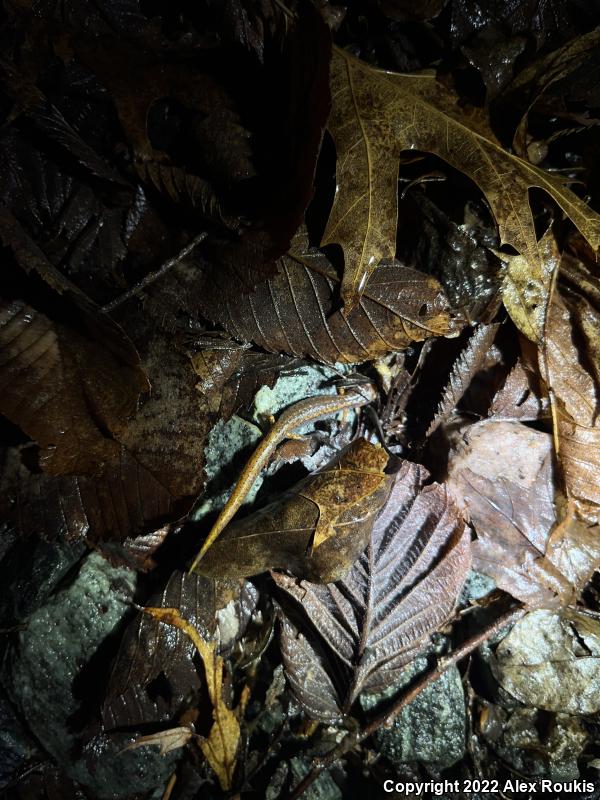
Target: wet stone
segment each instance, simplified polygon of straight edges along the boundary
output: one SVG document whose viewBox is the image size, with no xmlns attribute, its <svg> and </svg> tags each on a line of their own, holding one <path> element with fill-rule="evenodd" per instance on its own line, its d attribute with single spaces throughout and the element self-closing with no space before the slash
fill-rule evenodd
<svg viewBox="0 0 600 800">
<path fill-rule="evenodd" d="M 151 790 L 164 785 L 181 752 L 164 757 L 160 756 L 156 747 L 122 752 L 135 737 L 132 733 L 83 735 L 78 733 L 82 704 L 77 692 L 78 681 L 89 662 L 109 636 L 119 628 L 129 613 L 136 582 L 135 572 L 124 568 L 112 566 L 98 554 L 93 553 L 84 559 L 74 580 L 30 615 L 10 652 L 4 681 L 11 701 L 43 747 L 72 779 L 87 787 L 99 798 L 114 798 Z"/>
<path fill-rule="evenodd" d="M 398 768 L 408 762 L 422 762 L 442 769 L 450 766 L 462 758 L 465 752 L 466 728 L 465 698 L 460 673 L 454 665 L 446 671 L 443 676 L 425 690 L 397 716 L 390 728 L 382 728 L 375 735 L 376 749 Z M 408 667 L 400 684 L 379 695 L 364 695 L 361 699 L 362 708 L 371 711 L 388 703 L 427 666 L 426 659 L 420 658 Z"/>
</svg>

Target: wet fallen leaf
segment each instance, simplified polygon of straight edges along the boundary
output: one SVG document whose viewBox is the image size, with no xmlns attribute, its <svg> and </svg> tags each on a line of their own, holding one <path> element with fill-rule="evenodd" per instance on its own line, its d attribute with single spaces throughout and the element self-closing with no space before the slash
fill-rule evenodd
<svg viewBox="0 0 600 800">
<path fill-rule="evenodd" d="M 473 378 L 482 367 L 485 357 L 492 344 L 500 325 L 493 325 L 483 325 L 476 328 L 466 345 L 457 358 L 454 364 L 434 418 L 429 427 L 426 435 L 431 436 L 439 426 L 448 420 L 472 382 Z"/>
<path fill-rule="evenodd" d="M 197 566 L 201 573 L 213 577 L 244 577 L 277 568 L 287 569 L 315 580 L 334 580 L 346 572 L 364 547 L 376 516 L 389 495 L 392 478 L 383 472 L 389 458 L 384 450 L 359 438 L 320 470 L 304 479 L 272 503 L 241 520 L 231 523 L 209 549 Z"/>
<path fill-rule="evenodd" d="M 206 245 L 212 262 L 217 262 L 216 272 L 226 269 L 231 279 L 248 290 L 274 271 L 273 260 L 285 252 L 311 198 L 316 162 L 329 107 L 328 71 L 330 50 L 329 32 L 314 6 L 303 3 L 292 17 L 278 7 L 278 15 L 287 21 L 274 45 L 260 43 L 260 89 L 256 79 L 258 65 L 254 46 L 245 53 L 237 37 L 247 44 L 247 27 L 233 14 L 215 8 L 229 32 L 219 31 L 221 60 L 237 62 L 237 73 L 234 87 L 227 68 L 211 62 L 207 54 L 210 30 L 201 25 L 207 39 L 196 42 L 198 58 L 173 58 L 172 44 L 151 32 L 126 42 L 115 36 L 72 35 L 69 43 L 77 59 L 107 90 L 132 153 L 136 174 L 149 188 L 157 190 L 180 210 L 186 206 L 221 231 Z M 268 39 L 268 7 L 254 7 L 252 14 Z M 248 25 L 248 10 L 238 12 Z M 252 200 L 248 202 L 248 183 L 252 182 Z"/>
<path fill-rule="evenodd" d="M 355 308 L 370 276 L 382 258 L 393 258 L 396 240 L 398 163 L 403 150 L 415 149 L 436 154 L 472 179 L 480 188 L 487 200 L 498 224 L 501 242 L 515 247 L 535 277 L 544 271 L 544 254 L 537 242 L 533 218 L 528 199 L 530 187 L 540 187 L 554 199 L 595 249 L 600 245 L 600 218 L 556 177 L 504 151 L 489 132 L 474 124 L 474 120 L 458 109 L 453 98 L 445 93 L 432 74 L 398 75 L 375 69 L 339 49 L 334 49 L 331 78 L 333 103 L 329 126 L 336 145 L 338 164 L 336 179 L 338 188 L 327 226 L 321 244 L 340 243 L 344 251 L 345 267 L 341 291 L 347 313 Z"/>
<path fill-rule="evenodd" d="M 459 328 L 451 316 L 448 302 L 440 284 L 433 278 L 394 261 L 380 264 L 365 283 L 360 301 L 353 311 L 344 315 L 337 307 L 338 277 L 330 262 L 321 252 L 304 250 L 305 237 L 300 233 L 293 242 L 300 250 L 293 250 L 278 261 L 279 272 L 276 276 L 258 285 L 252 294 L 240 299 L 238 291 L 225 281 L 211 278 L 198 295 L 203 313 L 214 322 L 221 323 L 232 336 L 241 341 L 252 341 L 266 350 L 310 357 L 324 363 L 357 363 L 376 358 L 432 336 L 450 334 Z"/>
<path fill-rule="evenodd" d="M 508 375 L 504 384 L 496 393 L 489 411 L 490 418 L 500 421 L 530 421 L 549 416 L 550 412 L 549 401 L 546 390 L 542 387 L 539 374 L 519 359 Z"/>
<path fill-rule="evenodd" d="M 562 102 L 556 105 L 561 108 L 565 94 L 571 100 L 582 100 L 590 106 L 594 105 L 598 98 L 593 96 L 597 88 L 597 51 L 600 40 L 600 29 L 596 28 L 589 32 L 571 39 L 558 49 L 541 57 L 518 75 L 508 88 L 507 95 L 504 101 L 509 102 L 511 97 L 516 98 L 521 105 L 525 99 L 527 104 L 514 136 L 513 143 L 516 152 L 522 157 L 527 157 L 527 143 L 529 115 L 533 108 L 548 102 L 548 96 L 556 94 Z M 556 107 L 552 107 L 552 113 L 556 113 Z"/>
<path fill-rule="evenodd" d="M 73 457 L 81 455 L 82 464 L 75 463 L 70 474 L 41 474 L 34 466 L 37 457 L 33 448 L 14 451 L 7 490 L 20 528 L 27 521 L 37 523 L 36 532 L 48 539 L 85 536 L 92 540 L 121 539 L 157 528 L 182 516 L 189 510 L 205 483 L 202 470 L 204 442 L 217 416 L 210 411 L 213 396 L 219 398 L 225 372 L 214 369 L 212 386 L 206 384 L 204 394 L 196 388 L 197 376 L 187 355 L 162 336 L 153 336 L 146 342 L 143 360 L 152 384 L 152 391 L 143 397 L 136 415 L 127 420 L 111 420 L 112 436 L 106 435 L 106 428 L 98 425 L 100 414 L 94 415 L 92 405 L 77 380 L 63 386 L 65 395 L 56 406 L 58 414 L 66 415 L 72 407 L 80 414 L 66 428 L 78 448 L 76 421 L 85 432 L 91 429 L 100 441 L 103 458 L 92 458 L 91 447 L 66 451 Z M 36 427 L 30 432 L 41 432 L 49 443 L 60 443 L 61 421 L 49 415 L 32 415 Z M 88 369 L 95 378 L 94 361 L 89 354 L 87 341 L 79 352 L 80 339 L 70 337 L 68 354 L 75 348 L 75 358 L 85 376 Z M 36 409 L 36 395 L 29 395 L 11 407 L 16 422 Z M 97 402 L 105 395 L 119 407 L 124 401 L 121 392 L 108 393 L 119 372 L 98 386 Z M 26 371 L 21 374 L 19 385 L 28 386 Z M 44 370 L 45 361 L 41 361 L 31 377 Z M 42 342 L 52 341 L 52 330 Z M 6 391 L 6 402 L 12 402 L 11 393 Z M 82 471 L 89 461 L 89 473 Z M 7 324 L 4 335 L 10 336 Z M 54 384 L 49 376 L 51 393 Z"/>
<path fill-rule="evenodd" d="M 219 342 L 211 341 L 206 337 L 201 343 L 196 339 L 188 350 L 194 369 L 200 378 L 196 389 L 211 401 L 211 410 L 218 415 L 219 419 L 226 421 L 243 406 L 250 403 L 258 390 L 264 386 L 272 388 L 277 379 L 288 374 L 298 366 L 298 362 L 285 356 L 253 352 L 229 339 L 224 339 Z M 224 385 L 220 394 L 212 392 L 211 388 L 215 380 L 215 370 L 223 372 Z M 200 343 L 201 349 L 196 349 Z"/>
<path fill-rule="evenodd" d="M 194 646 L 183 629 L 172 630 L 161 624 L 157 618 L 140 613 L 129 625 L 122 639 L 118 655 L 112 669 L 102 713 L 104 725 L 107 729 L 132 727 L 173 720 L 189 707 L 191 698 L 198 695 L 202 685 L 193 661 Z M 230 649 L 234 640 L 243 633 L 256 603 L 257 593 L 253 586 L 249 584 L 219 582 L 200 576 L 175 571 L 162 590 L 151 597 L 148 603 L 157 608 L 177 608 L 180 614 L 208 641 L 219 638 L 221 649 Z M 220 618 L 227 612 L 228 623 L 219 628 Z"/>
<path fill-rule="evenodd" d="M 135 412 L 139 395 L 148 386 L 141 368 L 122 362 L 101 343 L 92 341 L 77 331 L 57 322 L 20 300 L 4 300 L 0 308 L 0 411 L 40 445 L 40 463 L 47 474 L 84 474 L 97 470 L 97 465 L 110 459 L 118 447 L 107 432 L 125 423 Z"/>
<path fill-rule="evenodd" d="M 207 688 L 213 707 L 213 723 L 208 738 L 200 740 L 200 748 L 217 776 L 222 789 L 226 791 L 232 788 L 240 739 L 240 727 L 237 715 L 225 704 L 222 694 L 223 660 L 217 653 L 216 642 L 206 641 L 192 624 L 183 618 L 177 608 L 154 608 L 146 607 L 143 611 L 159 621 L 182 630 L 189 638 L 200 655 L 203 663 Z"/>
<path fill-rule="evenodd" d="M 347 576 L 338 582 L 324 585 L 311 583 L 283 574 L 272 575 L 289 600 L 295 601 L 302 613 L 300 622 L 296 624 L 296 615 L 284 615 L 281 643 L 286 673 L 296 695 L 309 714 L 325 719 L 337 718 L 347 713 L 360 692 L 379 692 L 394 683 L 400 672 L 427 640 L 450 616 L 470 566 L 470 541 L 468 532 L 458 508 L 442 485 L 426 483 L 429 475 L 423 467 L 404 461 L 397 475 L 391 493 L 373 528 L 369 544 Z"/>
<path fill-rule="evenodd" d="M 532 341 L 538 343 L 542 341 L 551 294 L 552 283 L 560 264 L 560 255 L 551 227 L 544 235 L 537 245 L 539 256 L 537 260 L 533 261 L 525 255 L 520 255 L 508 257 L 508 267 L 503 284 L 503 301 L 513 321 L 520 331 Z"/>
<path fill-rule="evenodd" d="M 574 519 L 570 509 L 561 504 L 558 512 L 551 436 L 515 423 L 489 421 L 474 425 L 463 434 L 465 440 L 451 459 L 449 466 L 449 486 L 465 506 L 478 537 L 473 544 L 474 568 L 494 578 L 498 586 L 532 607 L 564 606 L 572 603 L 600 563 L 600 542 L 596 532 Z"/>
<path fill-rule="evenodd" d="M 501 685 L 515 697 L 527 706 L 572 714 L 596 714 L 600 708 L 600 625 L 597 621 L 575 611 L 566 610 L 559 613 L 548 610 L 538 610 L 530 613 L 517 622 L 509 634 L 502 641 L 496 651 L 496 660 L 493 666 L 494 672 Z"/>
</svg>

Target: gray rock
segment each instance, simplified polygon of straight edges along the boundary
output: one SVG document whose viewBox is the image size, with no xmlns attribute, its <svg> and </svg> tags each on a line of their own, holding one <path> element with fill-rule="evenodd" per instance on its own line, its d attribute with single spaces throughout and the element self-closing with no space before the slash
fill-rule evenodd
<svg viewBox="0 0 600 800">
<path fill-rule="evenodd" d="M 496 588 L 495 581 L 485 574 L 471 570 L 463 587 L 458 603 L 461 608 L 471 605 L 487 595 Z"/>
<path fill-rule="evenodd" d="M 434 683 L 426 689 L 396 717 L 390 728 L 381 728 L 375 736 L 376 749 L 396 766 L 415 761 L 430 764 L 440 769 L 450 766 L 462 758 L 465 752 L 466 728 L 466 713 L 464 693 L 460 673 L 453 665 Z M 400 684 L 380 695 L 364 695 L 361 699 L 362 708 L 370 710 L 380 707 L 384 702 L 389 703 L 392 698 L 418 674 L 426 668 L 427 661 L 420 657 L 408 667 Z"/>
<path fill-rule="evenodd" d="M 134 739 L 132 735 L 119 734 L 115 735 L 99 734 L 86 743 L 81 742 L 74 731 L 74 717 L 82 705 L 73 692 L 78 677 L 98 648 L 125 618 L 135 587 L 135 572 L 124 568 L 112 566 L 98 554 L 92 553 L 83 561 L 77 577 L 68 587 L 56 593 L 49 601 L 30 616 L 10 654 L 6 684 L 11 699 L 41 744 L 71 778 L 92 789 L 99 798 L 115 798 L 135 792 L 149 791 L 164 784 L 181 752 L 165 757 L 159 756 L 157 748 L 144 748 L 123 752 L 123 748 Z M 73 758 L 83 745 L 83 751 L 79 757 Z"/>
<path fill-rule="evenodd" d="M 0 788 L 5 787 L 12 779 L 17 769 L 23 765 L 35 752 L 35 746 L 17 718 L 12 707 L 4 693 L 0 689 Z"/>
<path fill-rule="evenodd" d="M 295 757 L 288 761 L 281 762 L 278 766 L 265 793 L 265 800 L 277 800 L 282 796 L 286 796 L 290 788 L 297 785 L 302 778 L 310 771 L 311 762 L 309 758 Z M 342 794 L 340 789 L 326 769 L 319 776 L 303 794 L 304 800 L 342 800 Z"/>
<path fill-rule="evenodd" d="M 86 548 L 82 542 L 47 542 L 35 537 L 31 537 L 18 540 L 11 549 L 0 562 L 0 585 L 6 588 L 0 595 L 0 627 L 10 627 L 18 624 L 44 603 L 54 589 L 84 553 Z"/>
<path fill-rule="evenodd" d="M 514 711 L 505 724 L 502 736 L 495 745 L 496 750 L 502 759 L 523 775 L 548 778 L 558 781 L 568 781 L 581 777 L 577 761 L 586 743 L 587 735 L 578 718 L 564 714 L 557 714 L 552 721 L 552 725 L 547 718 L 544 726 L 540 726 L 540 711 L 525 708 Z M 549 728 L 549 735 L 540 736 L 540 727 Z"/>
</svg>

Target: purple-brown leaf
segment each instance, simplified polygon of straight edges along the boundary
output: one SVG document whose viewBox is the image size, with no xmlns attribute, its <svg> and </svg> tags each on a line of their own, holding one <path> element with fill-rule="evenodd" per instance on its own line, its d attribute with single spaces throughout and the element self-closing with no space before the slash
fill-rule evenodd
<svg viewBox="0 0 600 800">
<path fill-rule="evenodd" d="M 336 583 L 321 585 L 298 580 L 287 575 L 273 574 L 277 585 L 301 607 L 303 614 L 300 634 L 288 619 L 283 622 L 282 647 L 286 672 L 298 698 L 310 714 L 329 720 L 348 711 L 361 691 L 381 691 L 395 682 L 401 669 L 411 660 L 430 635 L 446 621 L 451 613 L 470 566 L 470 543 L 468 531 L 457 507 L 443 486 L 435 483 L 427 486 L 428 472 L 421 466 L 403 461 L 388 501 L 374 526 L 370 543 L 346 578 Z M 301 632 L 312 627 L 312 635 L 306 636 Z"/>
<path fill-rule="evenodd" d="M 474 568 L 494 578 L 498 586 L 532 607 L 551 607 L 571 603 L 592 574 L 600 560 L 600 543 L 595 529 L 591 529 L 576 520 L 568 508 L 561 521 L 555 489 L 551 436 L 517 423 L 488 421 L 472 426 L 463 436 L 463 446 L 450 458 L 449 485 L 464 504 L 479 538 L 473 545 Z"/>
</svg>

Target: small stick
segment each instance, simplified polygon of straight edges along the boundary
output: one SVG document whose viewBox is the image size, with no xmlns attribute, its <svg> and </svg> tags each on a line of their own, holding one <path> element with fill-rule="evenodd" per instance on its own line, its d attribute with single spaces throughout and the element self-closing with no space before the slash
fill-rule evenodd
<svg viewBox="0 0 600 800">
<path fill-rule="evenodd" d="M 439 679 L 448 668 L 462 659 L 505 627 L 517 621 L 525 612 L 524 607 L 513 605 L 494 622 L 466 641 L 451 653 L 441 659 L 436 667 L 426 673 L 411 687 L 405 692 L 387 709 L 377 716 L 361 731 L 349 734 L 334 748 L 324 756 L 314 761 L 314 766 L 310 771 L 291 792 L 287 800 L 296 800 L 308 789 L 323 770 L 331 766 L 362 741 L 375 733 L 379 728 L 390 725 L 397 715 L 426 688 Z"/>
<path fill-rule="evenodd" d="M 160 278 L 185 257 L 189 255 L 195 247 L 207 238 L 207 232 L 202 232 L 190 242 L 174 257 L 168 260 L 161 265 L 159 269 L 147 275 L 137 284 L 129 290 L 102 307 L 102 311 L 106 313 L 110 313 L 125 302 L 134 297 L 139 295 L 146 287 Z"/>
</svg>

